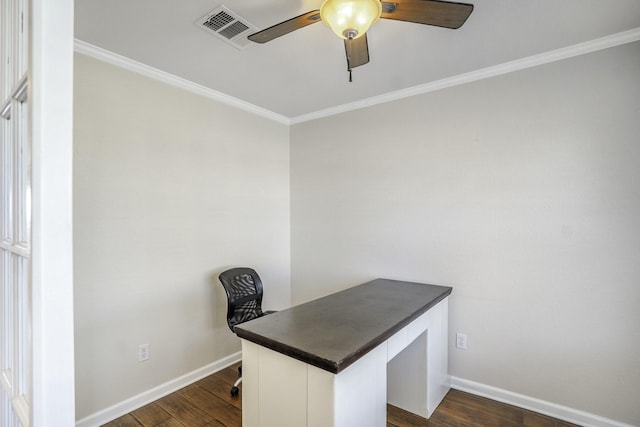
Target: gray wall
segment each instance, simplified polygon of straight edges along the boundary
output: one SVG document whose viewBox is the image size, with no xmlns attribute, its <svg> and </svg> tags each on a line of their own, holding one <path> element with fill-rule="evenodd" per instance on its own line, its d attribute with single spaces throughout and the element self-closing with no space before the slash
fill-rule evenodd
<svg viewBox="0 0 640 427">
<path fill-rule="evenodd" d="M 450 349 L 451 375 L 637 425 L 640 416 L 635 400 L 640 381 L 638 326 L 640 322 L 640 167 L 640 42 L 552 64 L 294 126 L 290 128 L 85 57 L 76 55 L 74 131 L 74 232 L 77 420 L 239 351 L 239 342 L 225 326 L 225 297 L 215 276 L 230 265 L 254 264 L 270 287 L 264 305 L 278 309 L 379 277 L 453 285 L 449 331 L 469 334 L 469 350 Z M 151 360 L 137 363 L 137 348 L 142 342 L 151 344 Z"/>
<path fill-rule="evenodd" d="M 632 424 L 640 423 L 640 407 L 637 402 L 640 379 L 638 326 L 640 318 L 640 43 L 635 43 L 494 78 L 293 126 L 291 133 L 291 266 L 293 303 L 299 303 L 379 276 L 454 286 L 450 309 L 450 345 L 457 330 L 468 334 L 468 351 L 450 349 L 450 371 L 452 375 Z"/>
<path fill-rule="evenodd" d="M 269 308 L 284 308 L 290 303 L 289 252 L 289 131 L 288 127 L 77 54 L 75 69 L 74 194 L 76 412 L 77 420 L 239 351 L 239 341 L 226 326 L 226 298 L 216 276 L 225 268 L 240 265 L 255 266 L 269 290 L 263 304 Z M 138 344 L 150 343 L 151 359 L 143 364 L 137 361 Z"/>
</svg>

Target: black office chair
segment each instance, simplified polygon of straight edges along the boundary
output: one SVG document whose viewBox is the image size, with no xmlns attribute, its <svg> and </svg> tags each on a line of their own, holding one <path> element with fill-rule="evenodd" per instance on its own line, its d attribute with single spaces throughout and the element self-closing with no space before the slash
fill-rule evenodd
<svg viewBox="0 0 640 427">
<path fill-rule="evenodd" d="M 238 324 L 269 314 L 276 312 L 270 311 L 263 312 L 261 306 L 263 294 L 263 289 L 262 282 L 255 270 L 247 267 L 231 268 L 223 272 L 219 275 L 219 279 L 227 295 L 227 322 L 231 331 L 235 333 L 234 328 Z M 241 371 L 241 367 L 238 367 L 240 378 L 236 381 L 231 389 L 231 396 L 237 396 L 239 392 L 238 386 L 242 382 Z"/>
</svg>

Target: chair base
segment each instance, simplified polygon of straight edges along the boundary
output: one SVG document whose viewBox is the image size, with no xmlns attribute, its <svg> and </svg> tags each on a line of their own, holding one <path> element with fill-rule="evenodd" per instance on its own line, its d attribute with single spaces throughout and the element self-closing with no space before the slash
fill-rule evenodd
<svg viewBox="0 0 640 427">
<path fill-rule="evenodd" d="M 237 387 L 241 384 L 242 380 L 242 376 L 241 378 L 242 372 L 242 368 L 240 365 L 238 368 L 238 372 L 240 376 L 236 381 L 230 391 L 231 396 L 234 397 L 238 396 L 239 392 L 239 387 Z"/>
</svg>

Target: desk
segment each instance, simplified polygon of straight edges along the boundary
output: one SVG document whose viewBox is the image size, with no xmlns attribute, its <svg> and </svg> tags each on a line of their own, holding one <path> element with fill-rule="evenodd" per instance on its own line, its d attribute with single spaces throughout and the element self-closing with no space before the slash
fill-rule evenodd
<svg viewBox="0 0 640 427">
<path fill-rule="evenodd" d="M 386 427 L 386 402 L 428 419 L 450 388 L 447 364 L 448 297 L 453 288 L 440 286 L 380 279 L 376 280 L 239 325 L 234 330 L 242 340 L 243 362 L 243 427 Z"/>
</svg>

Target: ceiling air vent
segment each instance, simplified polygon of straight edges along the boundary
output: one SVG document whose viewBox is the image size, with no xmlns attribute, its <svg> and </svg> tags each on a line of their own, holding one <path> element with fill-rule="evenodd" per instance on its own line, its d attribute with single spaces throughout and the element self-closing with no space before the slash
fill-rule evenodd
<svg viewBox="0 0 640 427">
<path fill-rule="evenodd" d="M 249 23 L 244 19 L 224 6 L 219 6 L 198 20 L 195 24 L 206 31 L 239 49 L 243 49 L 252 43 L 246 37 L 251 34 L 258 31 L 257 27 Z"/>
</svg>

